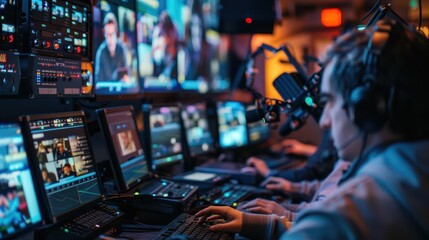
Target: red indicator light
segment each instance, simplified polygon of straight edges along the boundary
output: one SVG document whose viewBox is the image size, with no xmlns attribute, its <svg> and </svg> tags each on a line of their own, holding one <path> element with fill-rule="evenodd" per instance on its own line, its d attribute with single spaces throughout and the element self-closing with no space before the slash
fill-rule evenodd
<svg viewBox="0 0 429 240">
<path fill-rule="evenodd" d="M 337 27 L 341 26 L 342 22 L 342 13 L 340 9 L 338 8 L 325 8 L 327 9 L 322 9 L 321 14 L 321 22 L 324 27 Z"/>
<path fill-rule="evenodd" d="M 9 43 L 13 43 L 14 42 L 14 38 L 13 35 L 9 35 L 9 40 L 8 38 Z"/>
<path fill-rule="evenodd" d="M 247 24 L 251 24 L 253 21 L 253 19 L 249 17 L 247 17 L 246 19 L 245 17 L 245 21 Z"/>
</svg>

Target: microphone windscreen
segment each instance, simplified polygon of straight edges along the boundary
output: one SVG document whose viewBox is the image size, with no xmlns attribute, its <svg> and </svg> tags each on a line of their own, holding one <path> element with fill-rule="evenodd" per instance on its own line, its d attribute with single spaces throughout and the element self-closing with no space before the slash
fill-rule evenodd
<svg viewBox="0 0 429 240">
<path fill-rule="evenodd" d="M 246 113 L 246 119 L 247 123 L 251 123 L 255 122 L 260 121 L 264 118 L 264 114 L 262 113 L 257 109 L 253 109 L 251 110 L 247 110 Z"/>
</svg>

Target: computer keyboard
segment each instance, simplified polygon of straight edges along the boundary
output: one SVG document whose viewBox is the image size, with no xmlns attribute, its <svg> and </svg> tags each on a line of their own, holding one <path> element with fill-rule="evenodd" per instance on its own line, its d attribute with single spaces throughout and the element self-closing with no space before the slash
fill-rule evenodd
<svg viewBox="0 0 429 240">
<path fill-rule="evenodd" d="M 217 187 L 211 190 L 206 196 L 206 200 L 210 202 L 215 205 L 221 205 L 226 206 L 237 207 L 238 203 L 252 197 L 263 197 L 273 194 L 269 190 L 247 185 L 243 185 L 225 184 L 225 185 Z"/>
<path fill-rule="evenodd" d="M 140 194 L 147 194 L 151 195 L 155 197 L 176 198 L 183 198 L 187 197 L 189 193 L 193 192 L 196 187 L 197 186 L 186 184 L 180 183 L 176 183 L 171 181 L 161 180 L 163 181 L 153 180 L 155 181 L 150 181 L 148 184 L 143 186 L 139 189 Z"/>
<path fill-rule="evenodd" d="M 113 208 L 103 203 L 99 203 L 87 211 L 75 216 L 57 223 L 48 224 L 35 230 L 34 235 L 34 240 L 55 240 L 59 239 L 64 240 L 89 239 L 93 239 L 103 232 L 113 232 L 120 233 L 120 223 L 123 219 L 124 213 Z"/>
<path fill-rule="evenodd" d="M 234 239 L 234 235 L 230 233 L 216 232 L 210 231 L 209 227 L 212 226 L 208 223 L 198 223 L 193 215 L 188 214 L 184 213 L 180 215 L 168 225 L 164 228 L 161 231 L 154 239 L 158 240 L 169 239 L 177 239 L 173 236 L 184 236 L 185 240 L 187 238 L 195 240 L 201 239 L 220 240 L 227 240 Z"/>
<path fill-rule="evenodd" d="M 68 221 L 60 226 L 60 229 L 66 233 L 73 235 L 80 236 L 84 236 L 90 233 L 94 230 L 102 227 L 106 224 L 116 219 L 116 218 L 120 213 L 115 209 L 105 204 L 100 204 L 95 208 L 91 209 L 88 211 L 80 215 L 75 217 L 69 221 Z"/>
</svg>

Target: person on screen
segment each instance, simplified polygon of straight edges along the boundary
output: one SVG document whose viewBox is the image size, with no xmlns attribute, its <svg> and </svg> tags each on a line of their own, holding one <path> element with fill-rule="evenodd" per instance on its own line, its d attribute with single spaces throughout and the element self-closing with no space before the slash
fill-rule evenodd
<svg viewBox="0 0 429 240">
<path fill-rule="evenodd" d="M 105 15 L 103 22 L 103 31 L 105 40 L 102 42 L 97 50 L 95 60 L 95 81 L 121 81 L 126 83 L 130 83 L 130 71 L 129 67 L 127 63 L 126 55 L 127 51 L 124 45 L 118 37 L 118 23 L 116 18 L 113 13 L 110 12 Z"/>
<path fill-rule="evenodd" d="M 72 176 L 76 176 L 76 172 L 72 170 L 72 168 L 70 164 L 69 163 L 65 163 L 67 164 L 64 164 L 63 169 L 63 174 L 62 172 L 61 178 L 64 178 Z"/>
<path fill-rule="evenodd" d="M 57 179 L 54 173 L 50 172 L 49 173 L 46 167 L 43 167 L 41 170 L 42 178 L 45 184 L 46 183 L 52 183 L 57 181 Z"/>
<path fill-rule="evenodd" d="M 136 147 L 134 141 L 132 137 L 131 131 L 127 131 L 126 133 L 125 131 L 119 133 L 118 136 L 121 148 L 122 154 L 123 156 L 127 155 L 136 151 Z"/>
<path fill-rule="evenodd" d="M 209 78 L 210 61 L 209 63 L 209 47 L 206 41 L 206 35 L 205 30 L 204 21 L 201 4 L 199 0 L 191 0 L 191 14 L 189 20 L 186 25 L 185 28 L 186 54 L 187 54 L 186 66 L 186 80 L 202 80 Z"/>
<path fill-rule="evenodd" d="M 46 163 L 48 161 L 47 156 L 47 155 L 49 152 L 47 148 L 46 148 L 42 142 L 40 142 L 38 146 L 37 155 L 39 163 Z"/>
<path fill-rule="evenodd" d="M 178 72 L 177 71 L 177 63 L 178 41 L 178 33 L 176 27 L 173 22 L 171 18 L 167 12 L 164 11 L 160 14 L 158 23 L 154 26 L 152 37 L 152 56 L 154 64 L 154 76 L 159 76 L 160 79 L 177 79 Z"/>
<path fill-rule="evenodd" d="M 8 226 L 13 225 L 18 227 L 22 220 L 23 222 L 23 216 L 19 209 L 19 199 L 16 191 L 14 190 L 9 190 L 6 194 L 6 196 L 2 194 L 0 194 L 0 226 Z"/>
<path fill-rule="evenodd" d="M 67 150 L 65 150 L 63 143 L 59 142 L 56 145 L 56 160 L 58 160 L 68 158 L 72 156 L 70 152 Z"/>
</svg>

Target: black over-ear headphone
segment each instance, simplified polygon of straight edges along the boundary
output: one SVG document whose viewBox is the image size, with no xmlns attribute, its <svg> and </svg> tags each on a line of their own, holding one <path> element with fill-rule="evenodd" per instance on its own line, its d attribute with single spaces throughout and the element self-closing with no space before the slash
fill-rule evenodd
<svg viewBox="0 0 429 240">
<path fill-rule="evenodd" d="M 372 34 L 364 51 L 361 61 L 361 78 L 356 86 L 351 89 L 348 99 L 346 99 L 346 107 L 349 117 L 362 132 L 376 132 L 382 128 L 386 121 L 390 110 L 390 106 L 395 88 L 394 84 L 390 87 L 388 95 L 384 89 L 386 89 L 376 82 L 377 74 L 377 61 L 389 37 L 392 26 L 386 22 L 378 22 L 376 31 Z"/>
</svg>

